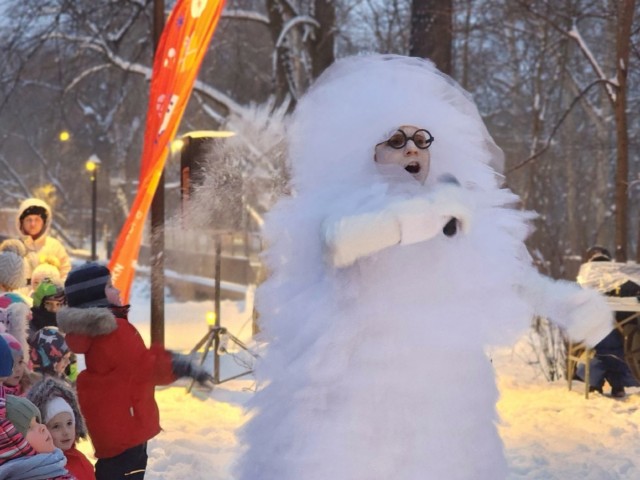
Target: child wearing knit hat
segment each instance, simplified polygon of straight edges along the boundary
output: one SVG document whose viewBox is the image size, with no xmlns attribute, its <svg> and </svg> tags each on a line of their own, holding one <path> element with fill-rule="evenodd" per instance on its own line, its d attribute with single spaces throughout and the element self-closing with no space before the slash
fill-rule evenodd
<svg viewBox="0 0 640 480">
<path fill-rule="evenodd" d="M 27 253 L 26 246 L 18 239 L 7 239 L 0 243 L 0 291 L 12 291 L 17 290 L 26 286 L 26 274 L 25 276 L 26 264 L 24 258 Z"/>
<path fill-rule="evenodd" d="M 33 270 L 31 277 L 31 285 L 32 291 L 35 291 L 43 280 L 47 279 L 56 285 L 62 287 L 63 284 L 60 273 L 60 259 L 50 255 L 48 256 L 44 256 L 40 258 L 40 262 L 37 267 Z"/>
<path fill-rule="evenodd" d="M 34 404 L 25 398 L 8 395 L 6 399 L 2 401 L 6 407 L 6 419 L 0 420 L 0 478 L 9 478 L 19 480 L 35 479 L 70 480 L 75 478 L 64 467 L 66 460 L 61 450 L 54 446 L 52 437 L 46 426 L 42 424 L 39 410 Z"/>
<path fill-rule="evenodd" d="M 32 334 L 39 329 L 49 326 L 57 327 L 56 313 L 66 302 L 63 287 L 57 285 L 48 279 L 44 279 L 32 293 L 33 305 L 31 309 L 32 315 L 30 323 L 30 330 Z"/>
<path fill-rule="evenodd" d="M 69 364 L 70 360 L 71 352 L 66 342 L 64 337 L 58 328 L 54 327 L 45 327 L 36 332 L 30 341 L 31 346 L 30 357 L 33 367 L 34 372 L 40 374 L 44 377 L 52 377 L 67 381 L 65 370 Z"/>
<path fill-rule="evenodd" d="M 35 384 L 26 397 L 37 406 L 41 412 L 43 421 L 51 433 L 54 445 L 62 450 L 67 460 L 66 469 L 79 480 L 96 480 L 93 466 L 83 453 L 76 448 L 76 438 L 86 438 L 87 432 L 83 417 L 80 411 L 76 395 L 73 389 L 65 383 L 52 378 L 47 378 Z"/>
<path fill-rule="evenodd" d="M 203 384 L 212 378 L 206 371 L 158 345 L 146 347 L 139 332 L 127 319 L 129 306 L 122 306 L 118 289 L 113 286 L 110 271 L 104 266 L 97 263 L 89 263 L 70 272 L 65 283 L 65 291 L 68 307 L 59 311 L 57 317 L 59 327 L 65 334 L 69 346 L 74 352 L 85 355 L 86 369 L 79 373 L 77 380 L 78 398 L 97 457 L 96 476 L 97 480 L 143 479 L 147 463 L 147 441 L 160 433 L 159 410 L 154 396 L 156 385 L 168 385 L 181 376 L 190 376 Z"/>
<path fill-rule="evenodd" d="M 11 351 L 13 359 L 13 369 L 11 375 L 6 378 L 2 381 L 2 385 L 0 389 L 0 398 L 9 394 L 19 396 L 24 396 L 32 384 L 31 373 L 29 369 L 23 349 L 19 341 L 13 336 L 7 333 L 0 333 L 0 336 L 5 340 Z"/>
<path fill-rule="evenodd" d="M 32 316 L 29 325 L 29 335 L 32 342 L 38 330 L 47 327 L 57 327 L 57 312 L 66 304 L 66 300 L 63 287 L 54 283 L 47 278 L 41 282 L 32 294 L 33 304 L 31 311 Z M 77 376 L 77 360 L 75 354 L 71 353 L 69 358 L 70 362 L 65 371 L 68 380 L 74 383 Z"/>
<path fill-rule="evenodd" d="M 14 292 L 0 294 L 0 333 L 8 333 L 14 336 L 20 343 L 24 352 L 28 352 L 29 348 L 28 346 L 27 335 L 30 312 L 29 306 L 25 301 L 22 296 Z"/>
<path fill-rule="evenodd" d="M 13 355 L 9 346 L 4 339 L 0 337 L 0 383 L 12 374 L 13 368 Z M 0 399 L 4 396 L 0 394 Z"/>
</svg>

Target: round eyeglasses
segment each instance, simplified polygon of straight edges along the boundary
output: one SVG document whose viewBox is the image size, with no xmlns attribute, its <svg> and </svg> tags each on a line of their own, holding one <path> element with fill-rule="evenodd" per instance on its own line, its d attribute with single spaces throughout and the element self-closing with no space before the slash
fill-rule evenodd
<svg viewBox="0 0 640 480">
<path fill-rule="evenodd" d="M 376 145 L 386 144 L 390 147 L 396 149 L 400 149 L 404 148 L 409 140 L 413 141 L 413 142 L 418 149 L 428 149 L 435 139 L 427 129 L 420 129 L 415 131 L 412 136 L 408 136 L 402 129 L 398 129 L 389 139 Z"/>
</svg>

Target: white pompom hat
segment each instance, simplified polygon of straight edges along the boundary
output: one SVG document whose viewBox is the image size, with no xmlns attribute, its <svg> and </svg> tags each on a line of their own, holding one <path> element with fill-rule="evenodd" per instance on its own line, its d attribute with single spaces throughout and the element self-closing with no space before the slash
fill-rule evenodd
<svg viewBox="0 0 640 480">
<path fill-rule="evenodd" d="M 47 278 L 54 284 L 57 286 L 63 286 L 63 284 L 59 268 L 61 262 L 55 257 L 48 256 L 40 260 L 41 262 L 33 271 L 31 277 L 31 287 L 35 290 L 42 281 Z"/>
</svg>

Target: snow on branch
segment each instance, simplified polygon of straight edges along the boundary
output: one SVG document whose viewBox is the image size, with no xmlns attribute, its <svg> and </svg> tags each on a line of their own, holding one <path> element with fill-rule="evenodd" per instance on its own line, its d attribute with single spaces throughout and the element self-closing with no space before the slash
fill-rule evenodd
<svg viewBox="0 0 640 480">
<path fill-rule="evenodd" d="M 67 93 L 86 77 L 101 70 L 108 68 L 112 65 L 108 64 L 101 64 L 87 69 L 80 73 L 77 77 L 73 79 L 69 85 L 64 89 L 64 92 Z"/>
<path fill-rule="evenodd" d="M 202 107 L 203 112 L 217 123 L 221 125 L 225 123 L 226 118 L 206 103 L 202 98 L 200 94 L 196 90 L 194 97 L 198 102 L 201 109 Z"/>
<path fill-rule="evenodd" d="M 246 109 L 219 90 L 197 79 L 194 85 L 194 90 L 226 108 L 230 114 L 234 114 L 240 117 L 244 117 L 246 113 Z"/>
<path fill-rule="evenodd" d="M 241 20 L 252 21 L 263 24 L 268 25 L 270 24 L 269 18 L 267 16 L 257 12 L 250 11 L 239 9 L 229 9 L 223 11 L 222 16 L 223 18 L 228 19 Z"/>
<path fill-rule="evenodd" d="M 112 51 L 106 43 L 98 39 L 87 37 L 79 37 L 55 33 L 50 37 L 60 38 L 77 43 L 83 48 L 96 51 L 102 53 L 112 65 L 124 71 L 139 74 L 144 76 L 146 80 L 150 80 L 152 73 L 152 68 L 141 64 L 128 61 L 117 55 Z M 195 83 L 194 90 L 209 98 L 223 107 L 229 112 L 242 117 L 245 113 L 243 107 L 222 92 L 215 88 L 198 80 Z M 79 77 L 75 78 L 68 89 L 79 82 L 83 78 L 92 73 L 104 68 L 104 65 L 98 65 L 82 72 Z"/>
<path fill-rule="evenodd" d="M 30 197 L 32 196 L 31 192 L 27 186 L 22 179 L 22 177 L 12 168 L 10 163 L 6 159 L 3 154 L 0 153 L 0 163 L 4 165 L 6 173 L 8 171 L 9 176 L 13 178 L 15 182 L 20 188 L 26 196 Z M 9 189 L 4 189 L 6 194 L 6 192 Z"/>
<path fill-rule="evenodd" d="M 107 39 L 112 42 L 117 42 L 121 41 L 124 36 L 138 19 L 137 15 L 130 15 L 125 23 L 119 28 L 117 32 L 110 33 L 107 35 Z"/>
<path fill-rule="evenodd" d="M 98 46 L 112 64 L 125 71 L 140 74 L 144 76 L 148 81 L 152 75 L 152 68 L 146 66 L 141 64 L 128 61 L 117 55 L 105 44 L 99 42 Z M 91 46 L 87 47 L 91 49 Z"/>
<path fill-rule="evenodd" d="M 590 49 L 587 45 L 579 31 L 577 25 L 573 24 L 567 35 L 577 43 L 580 49 L 594 69 L 599 79 L 604 82 L 605 89 L 612 104 L 615 104 L 617 96 L 614 86 L 617 86 L 617 81 L 614 79 L 608 79 Z"/>
<path fill-rule="evenodd" d="M 105 42 L 97 38 L 86 36 L 80 36 L 70 35 L 54 32 L 47 37 L 50 39 L 61 39 L 76 43 L 82 48 L 95 51 L 104 54 L 111 63 L 116 66 L 125 71 L 144 75 L 147 79 L 151 79 L 151 68 L 137 63 L 130 62 L 114 54 L 113 52 Z"/>
<path fill-rule="evenodd" d="M 320 28 L 320 24 L 313 18 L 307 15 L 303 15 L 301 16 L 297 16 L 289 20 L 284 24 L 282 29 L 276 42 L 276 49 L 281 46 L 289 32 L 292 29 L 296 26 L 301 24 L 304 25 L 310 25 L 316 28 Z"/>
<path fill-rule="evenodd" d="M 298 15 L 299 7 L 295 5 L 288 0 L 283 0 L 279 3 L 281 3 L 286 7 L 287 7 L 292 14 L 297 16 Z"/>
</svg>

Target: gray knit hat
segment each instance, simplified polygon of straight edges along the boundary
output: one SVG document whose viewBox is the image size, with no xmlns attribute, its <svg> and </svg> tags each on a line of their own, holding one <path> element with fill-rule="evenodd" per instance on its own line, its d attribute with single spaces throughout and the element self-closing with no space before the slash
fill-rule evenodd
<svg viewBox="0 0 640 480">
<path fill-rule="evenodd" d="M 26 284 L 23 258 L 11 251 L 2 251 L 0 254 L 0 284 L 6 287 L 10 290 L 15 290 L 24 287 Z"/>
<path fill-rule="evenodd" d="M 27 254 L 26 246 L 24 244 L 20 239 L 15 238 L 11 238 L 3 241 L 0 245 L 0 251 L 4 252 L 5 251 L 9 251 L 14 253 L 21 257 L 25 257 Z"/>
<path fill-rule="evenodd" d="M 32 402 L 25 398 L 12 395 L 6 395 L 6 417 L 24 437 L 25 436 L 30 427 L 31 421 L 34 417 L 41 424 L 41 415 L 39 410 Z"/>
</svg>

